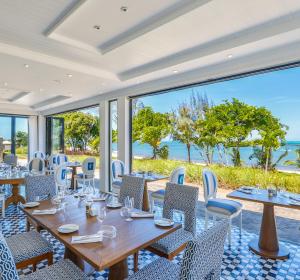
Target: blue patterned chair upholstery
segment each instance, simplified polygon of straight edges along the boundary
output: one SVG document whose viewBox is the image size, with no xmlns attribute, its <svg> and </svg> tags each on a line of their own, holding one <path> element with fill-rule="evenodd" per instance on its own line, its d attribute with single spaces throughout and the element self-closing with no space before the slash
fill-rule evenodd
<svg viewBox="0 0 300 280">
<path fill-rule="evenodd" d="M 186 243 L 193 238 L 196 233 L 196 216 L 198 196 L 198 188 L 185 185 L 174 184 L 172 183 L 167 183 L 164 203 L 163 210 L 163 217 L 169 219 L 173 219 L 174 211 L 179 211 L 183 212 L 184 216 L 184 224 L 182 228 L 167 236 L 161 239 L 147 248 L 149 250 L 161 256 L 166 258 L 171 259 L 181 251 L 185 248 Z"/>
<path fill-rule="evenodd" d="M 231 220 L 236 217 L 240 215 L 240 235 L 242 231 L 242 204 L 239 202 L 233 200 L 216 198 L 217 191 L 218 187 L 218 181 L 216 175 L 210 170 L 205 169 L 202 173 L 203 181 L 204 192 L 205 208 L 205 228 L 209 227 L 208 226 L 208 222 L 209 216 L 212 216 L 215 222 L 216 217 L 225 218 L 229 218 L 230 223 L 229 224 L 229 228 L 228 235 L 229 245 L 231 245 Z"/>
<path fill-rule="evenodd" d="M 144 178 L 131 176 L 124 176 L 122 182 L 122 186 L 120 190 L 119 203 L 124 203 L 125 198 L 128 196 L 132 198 L 134 198 L 134 208 L 138 209 L 142 209 L 143 203 L 143 198 L 145 181 Z"/>
<path fill-rule="evenodd" d="M 56 159 L 56 164 L 58 165 L 63 164 L 69 161 L 68 160 L 68 159 L 66 155 L 64 154 L 57 154 Z"/>
<path fill-rule="evenodd" d="M 19 277 L 17 273 L 17 269 L 10 249 L 5 239 L 0 232 L 0 273 L 1 279 L 6 280 L 40 280 L 42 279 L 47 280 L 51 280 L 85 280 L 89 278 L 77 267 L 69 260 L 62 260 L 54 264 L 43 269 L 37 271 L 28 275 Z"/>
<path fill-rule="evenodd" d="M 19 278 L 17 272 L 16 266 L 11 252 L 2 233 L 0 233 L 0 273 L 1 279 L 10 280 L 18 280 Z"/>
<path fill-rule="evenodd" d="M 19 234 L 6 238 L 7 245 L 8 245 L 13 256 L 14 261 L 17 267 L 18 268 L 22 268 L 27 266 L 29 264 L 22 264 L 38 257 L 38 260 L 31 261 L 33 265 L 42 260 L 47 259 L 48 263 L 52 264 L 53 254 L 53 249 L 50 243 L 41 236 L 38 232 L 34 231 L 29 231 L 31 232 L 27 232 Z"/>
<path fill-rule="evenodd" d="M 55 172 L 55 170 L 57 166 L 56 162 L 57 158 L 57 155 L 55 154 L 51 154 L 48 159 L 48 163 L 47 170 L 46 170 L 48 174 L 54 174 Z"/>
<path fill-rule="evenodd" d="M 179 167 L 175 169 L 174 169 L 171 174 L 170 176 L 170 180 L 169 182 L 171 183 L 183 185 L 184 184 L 185 176 L 185 168 L 183 167 Z M 154 208 L 155 201 L 163 202 L 164 201 L 165 191 L 164 189 L 161 189 L 151 193 L 151 209 L 153 212 Z"/>
<path fill-rule="evenodd" d="M 27 202 L 31 202 L 35 201 L 35 196 L 39 196 L 43 199 L 50 199 L 54 196 L 56 195 L 56 185 L 54 175 L 48 175 L 50 176 L 43 175 L 39 175 L 37 176 L 27 176 L 25 179 L 25 186 L 26 184 L 25 193 L 25 197 Z"/>
<path fill-rule="evenodd" d="M 122 179 L 118 176 L 121 175 L 123 176 L 125 172 L 125 166 L 123 162 L 119 160 L 113 160 L 111 165 L 112 183 L 112 192 L 119 194 L 120 193 L 120 189 L 122 185 Z"/>
<path fill-rule="evenodd" d="M 192 240 L 188 242 L 184 254 L 183 259 L 180 265 L 174 263 L 164 258 L 160 258 L 149 264 L 139 271 L 128 278 L 128 280 L 219 280 L 221 275 L 222 258 L 224 250 L 224 245 L 229 225 L 228 220 L 226 219 L 206 230 Z"/>
</svg>

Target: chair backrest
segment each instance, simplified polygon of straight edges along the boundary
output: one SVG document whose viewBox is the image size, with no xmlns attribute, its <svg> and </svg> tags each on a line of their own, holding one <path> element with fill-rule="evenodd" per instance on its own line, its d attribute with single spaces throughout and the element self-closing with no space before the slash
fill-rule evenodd
<svg viewBox="0 0 300 280">
<path fill-rule="evenodd" d="M 181 265 L 180 278 L 178 279 L 185 280 L 187 279 L 192 280 L 217 279 L 220 279 L 221 275 L 221 271 L 222 259 L 224 251 L 224 245 L 229 226 L 229 222 L 226 218 L 207 230 L 203 232 L 193 240 L 188 242 L 186 247 Z"/>
<path fill-rule="evenodd" d="M 11 252 L 2 233 L 0 231 L 0 277 L 1 279 L 10 280 L 18 280 L 19 278 L 14 260 Z"/>
<path fill-rule="evenodd" d="M 113 160 L 112 163 L 112 181 L 118 181 L 120 180 L 119 175 L 124 175 L 124 172 L 125 166 L 123 162 L 119 160 Z"/>
<path fill-rule="evenodd" d="M 62 164 L 58 166 L 55 171 L 55 180 L 58 187 L 66 187 L 68 184 L 67 178 L 67 174 L 68 170 L 66 164 Z"/>
<path fill-rule="evenodd" d="M 29 162 L 28 169 L 30 171 L 36 171 L 40 172 L 44 171 L 44 168 L 45 164 L 43 159 L 39 158 L 34 158 Z"/>
<path fill-rule="evenodd" d="M 175 210 L 183 212 L 184 216 L 184 229 L 194 234 L 196 233 L 196 214 L 198 197 L 199 189 L 195 187 L 170 183 L 166 183 L 166 188 L 163 209 L 163 218 L 173 219 L 173 215 Z"/>
<path fill-rule="evenodd" d="M 66 155 L 64 154 L 58 154 L 56 157 L 56 164 L 58 165 L 68 162 L 68 159 Z"/>
<path fill-rule="evenodd" d="M 124 203 L 125 198 L 128 196 L 131 198 L 134 198 L 134 208 L 138 209 L 142 209 L 143 203 L 143 197 L 145 181 L 144 178 L 131 176 L 124 176 L 122 179 L 122 185 L 120 189 L 120 193 L 119 200 L 120 203 Z"/>
<path fill-rule="evenodd" d="M 179 167 L 175 169 L 174 169 L 171 174 L 170 177 L 170 183 L 179 184 L 183 185 L 184 184 L 185 176 L 185 168 L 183 167 Z"/>
<path fill-rule="evenodd" d="M 90 158 L 87 158 L 83 161 L 82 166 L 82 170 L 83 174 L 89 176 L 93 176 L 96 168 L 96 159 L 92 157 L 88 157 Z"/>
<path fill-rule="evenodd" d="M 18 159 L 16 155 L 12 154 L 6 154 L 3 159 L 4 163 L 15 166 L 17 165 L 17 161 Z"/>
<path fill-rule="evenodd" d="M 25 179 L 25 194 L 26 200 L 27 202 L 31 202 L 35 201 L 35 196 L 40 196 L 41 198 L 50 199 L 54 196 L 56 195 L 56 186 L 55 182 L 54 175 L 40 175 L 38 176 L 27 176 Z"/>
<path fill-rule="evenodd" d="M 209 199 L 217 197 L 216 196 L 218 185 L 218 181 L 216 175 L 210 170 L 206 169 L 202 171 L 202 175 L 204 191 L 204 199 L 206 203 Z"/>
<path fill-rule="evenodd" d="M 34 151 L 34 158 L 46 159 L 45 158 L 45 154 L 44 153 L 40 151 L 36 151 L 35 153 Z"/>
<path fill-rule="evenodd" d="M 57 158 L 57 155 L 55 154 L 51 154 L 48 159 L 48 163 L 50 168 L 53 169 L 57 166 L 56 162 Z"/>
</svg>

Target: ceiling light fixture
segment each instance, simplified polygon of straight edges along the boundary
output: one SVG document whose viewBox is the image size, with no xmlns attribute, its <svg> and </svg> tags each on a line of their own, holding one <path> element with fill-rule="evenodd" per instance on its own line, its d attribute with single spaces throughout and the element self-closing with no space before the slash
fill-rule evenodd
<svg viewBox="0 0 300 280">
<path fill-rule="evenodd" d="M 71 98 L 70 96 L 62 95 L 58 95 L 53 97 L 52 97 L 41 102 L 37 103 L 30 107 L 33 109 L 36 109 L 42 107 L 55 103 Z"/>
<path fill-rule="evenodd" d="M 71 78 L 74 76 L 71 74 L 67 74 L 68 77 Z"/>
<path fill-rule="evenodd" d="M 7 82 L 4 82 L 4 85 L 5 87 L 9 85 L 8 84 Z"/>
<path fill-rule="evenodd" d="M 100 30 L 101 26 L 99 25 L 94 25 L 93 28 L 97 30 Z"/>
<path fill-rule="evenodd" d="M 26 68 L 29 68 L 29 65 L 28 64 L 24 64 L 25 69 Z"/>
<path fill-rule="evenodd" d="M 29 92 L 21 92 L 19 93 L 10 99 L 9 100 L 10 102 L 14 102 L 28 95 L 29 94 L 31 93 Z"/>
<path fill-rule="evenodd" d="M 120 8 L 121 12 L 127 12 L 128 11 L 128 7 L 124 6 L 123 6 Z"/>
<path fill-rule="evenodd" d="M 177 74 L 179 71 L 175 69 L 175 70 L 172 71 L 174 72 L 172 73 Z"/>
<path fill-rule="evenodd" d="M 42 88 L 40 88 L 39 91 L 42 92 L 45 90 Z"/>
<path fill-rule="evenodd" d="M 228 58 L 232 58 L 234 56 L 232 54 L 228 54 L 227 57 Z"/>
</svg>

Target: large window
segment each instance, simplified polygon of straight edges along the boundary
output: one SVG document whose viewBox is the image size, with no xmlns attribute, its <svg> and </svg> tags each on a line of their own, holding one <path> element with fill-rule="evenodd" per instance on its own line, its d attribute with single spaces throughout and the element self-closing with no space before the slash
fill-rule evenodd
<svg viewBox="0 0 300 280">
<path fill-rule="evenodd" d="M 8 116 L 0 115 L 0 138 L 3 138 L 4 148 L 4 153 L 8 154 L 12 153 L 17 155 L 19 162 L 26 164 L 28 159 L 28 119 L 25 117 Z"/>
<path fill-rule="evenodd" d="M 136 171 L 154 171 L 168 175 L 177 166 L 185 165 L 187 172 L 186 181 L 196 184 L 201 183 L 201 171 L 204 166 L 208 166 L 221 176 L 221 185 L 227 187 L 237 187 L 241 185 L 256 185 L 265 187 L 269 185 L 283 186 L 292 191 L 300 192 L 300 132 L 299 106 L 300 102 L 300 86 L 299 82 L 300 68 L 297 67 L 212 83 L 172 90 L 132 99 L 132 169 Z"/>
</svg>

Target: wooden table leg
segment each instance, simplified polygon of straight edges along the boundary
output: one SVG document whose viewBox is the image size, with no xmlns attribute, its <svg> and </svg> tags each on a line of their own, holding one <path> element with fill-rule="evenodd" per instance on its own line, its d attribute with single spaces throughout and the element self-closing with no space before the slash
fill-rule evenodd
<svg viewBox="0 0 300 280">
<path fill-rule="evenodd" d="M 278 243 L 277 231 L 273 205 L 264 204 L 263 215 L 262 219 L 259 239 L 256 238 L 249 243 L 249 247 L 252 251 L 261 256 L 265 258 L 276 259 L 286 259 L 289 257 L 289 253 L 288 249 Z"/>
<path fill-rule="evenodd" d="M 111 267 L 110 266 L 109 275 L 108 279 L 111 280 L 123 280 L 127 278 L 128 276 L 128 267 L 127 258 L 125 258 L 125 259 L 116 264 Z"/>
<path fill-rule="evenodd" d="M 9 204 L 14 203 L 15 205 L 19 203 L 20 202 L 24 204 L 25 203 L 25 199 L 19 194 L 19 184 L 12 184 L 12 195 L 6 199 L 5 204 L 6 209 L 9 205 Z"/>
<path fill-rule="evenodd" d="M 149 206 L 149 202 L 148 191 L 147 183 L 145 180 L 144 190 L 143 199 L 143 203 L 142 210 L 148 212 L 150 208 Z"/>
</svg>

